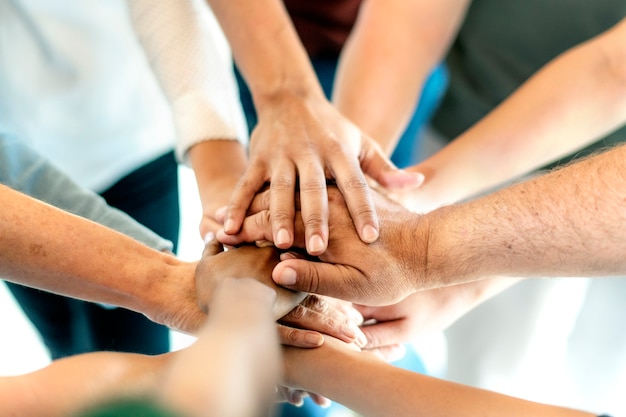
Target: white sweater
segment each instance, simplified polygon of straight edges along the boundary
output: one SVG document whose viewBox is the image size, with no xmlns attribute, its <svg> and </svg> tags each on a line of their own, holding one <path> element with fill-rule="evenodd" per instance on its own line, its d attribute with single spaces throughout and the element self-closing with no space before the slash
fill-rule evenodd
<svg viewBox="0 0 626 417">
<path fill-rule="evenodd" d="M 245 122 L 239 104 L 229 51 L 216 23 L 202 0 L 8 0 L 0 2 L 0 129 L 13 131 L 77 182 L 96 191 L 102 191 L 128 173 L 174 147 L 181 161 L 189 147 L 202 140 L 227 139 L 247 141 Z"/>
</svg>

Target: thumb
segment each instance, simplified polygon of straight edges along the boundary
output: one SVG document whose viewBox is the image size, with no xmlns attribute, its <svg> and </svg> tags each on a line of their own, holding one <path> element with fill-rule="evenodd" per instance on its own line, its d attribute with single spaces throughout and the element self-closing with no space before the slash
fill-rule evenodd
<svg viewBox="0 0 626 417">
<path fill-rule="evenodd" d="M 372 178 L 382 186 L 391 189 L 396 189 L 417 188 L 424 182 L 424 175 L 417 172 L 410 172 L 397 168 L 385 155 L 380 147 L 370 138 L 364 137 L 360 161 L 361 167 L 364 173 Z"/>
<path fill-rule="evenodd" d="M 289 259 L 281 262 L 273 269 L 272 277 L 275 283 L 282 286 L 293 290 L 329 296 L 348 301 L 358 301 L 358 295 L 366 293 L 366 291 L 354 287 L 353 282 L 367 282 L 365 278 L 357 269 L 344 265 L 338 265 L 327 263 L 310 261 L 302 259 Z"/>
<path fill-rule="evenodd" d="M 212 239 L 205 243 L 205 247 L 202 255 L 203 257 L 216 255 L 224 251 L 224 249 L 222 245 L 217 239 L 213 238 Z"/>
</svg>

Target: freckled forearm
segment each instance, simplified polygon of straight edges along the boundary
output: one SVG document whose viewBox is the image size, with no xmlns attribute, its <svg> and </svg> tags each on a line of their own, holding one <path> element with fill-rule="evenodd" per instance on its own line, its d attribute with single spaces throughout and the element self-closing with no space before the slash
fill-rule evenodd
<svg viewBox="0 0 626 417">
<path fill-rule="evenodd" d="M 0 273 L 3 278 L 37 288 L 83 299 L 120 305 L 130 308 L 140 305 L 137 299 L 149 293 L 152 280 L 161 278 L 177 264 L 183 264 L 172 256 L 152 249 L 122 234 L 90 221 L 60 210 L 4 187 L 0 191 L 3 197 L 3 209 L 0 215 L 0 224 L 3 232 L 0 238 Z"/>
</svg>

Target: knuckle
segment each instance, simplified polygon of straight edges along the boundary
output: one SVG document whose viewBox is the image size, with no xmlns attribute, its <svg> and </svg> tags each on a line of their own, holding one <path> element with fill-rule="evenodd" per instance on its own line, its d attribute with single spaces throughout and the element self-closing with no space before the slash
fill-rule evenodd
<svg viewBox="0 0 626 417">
<path fill-rule="evenodd" d="M 303 223 L 304 223 L 306 229 L 308 229 L 315 228 L 315 229 L 319 228 L 323 225 L 324 221 L 323 216 L 317 213 L 312 213 L 305 218 L 307 219 L 303 219 Z"/>
<path fill-rule="evenodd" d="M 297 306 L 289 313 L 289 316 L 292 321 L 293 320 L 297 321 L 301 320 L 305 318 L 308 312 L 308 311 L 307 307 L 306 307 L 301 304 Z"/>
<path fill-rule="evenodd" d="M 287 342 L 288 344 L 293 345 L 297 345 L 299 340 L 299 333 L 297 329 L 291 327 L 287 327 L 283 326 L 282 330 L 283 336 L 283 340 Z"/>
<path fill-rule="evenodd" d="M 286 223 L 291 222 L 293 221 L 293 217 L 292 213 L 288 210 L 280 208 L 273 210 L 270 215 L 271 219 L 268 219 L 273 222 Z"/>
<path fill-rule="evenodd" d="M 344 189 L 347 191 L 353 191 L 364 190 L 368 188 L 368 184 L 363 175 L 353 174 L 348 176 L 345 180 L 342 181 Z"/>
<path fill-rule="evenodd" d="M 304 301 L 307 307 L 312 310 L 318 312 L 322 314 L 326 314 L 329 309 L 329 305 L 327 301 L 317 295 L 311 294 Z"/>
<path fill-rule="evenodd" d="M 270 188 L 273 190 L 281 191 L 290 190 L 294 189 L 294 179 L 286 176 L 280 176 L 271 179 Z"/>
<path fill-rule="evenodd" d="M 316 194 L 322 194 L 326 188 L 326 182 L 325 178 L 309 178 L 300 182 L 300 191 L 309 194 L 315 193 Z"/>
</svg>

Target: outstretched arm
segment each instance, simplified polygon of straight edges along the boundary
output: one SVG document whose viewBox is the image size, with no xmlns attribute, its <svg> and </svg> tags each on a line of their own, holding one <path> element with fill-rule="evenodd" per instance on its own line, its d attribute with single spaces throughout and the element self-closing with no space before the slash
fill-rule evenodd
<svg viewBox="0 0 626 417">
<path fill-rule="evenodd" d="M 413 113 L 427 78 L 441 60 L 461 23 L 469 0 L 445 0 L 434 2 L 419 0 L 369 0 L 362 3 L 357 21 L 341 54 L 333 91 L 333 101 L 340 112 L 376 141 L 387 154 L 391 154 Z"/>
<path fill-rule="evenodd" d="M 425 184 L 406 198 L 416 210 L 425 211 L 466 198 L 507 182 L 577 150 L 622 126 L 626 119 L 626 19 L 612 29 L 562 54 L 540 70 L 507 99 L 484 118 L 432 157 L 410 169 L 425 174 Z"/>
<path fill-rule="evenodd" d="M 220 284 L 211 300 L 212 314 L 198 333 L 198 340 L 190 347 L 178 352 L 154 356 L 115 352 L 98 352 L 79 355 L 59 360 L 40 370 L 28 374 L 11 377 L 0 377 L 0 409 L 4 415 L 27 417 L 65 417 L 77 415 L 99 415 L 97 410 L 127 403 L 161 406 L 171 415 L 183 414 L 191 417 L 252 415 L 254 409 L 269 408 L 278 374 L 279 358 L 278 342 L 273 324 L 272 307 L 275 297 L 272 290 L 250 279 L 242 280 L 228 280 Z"/>
<path fill-rule="evenodd" d="M 396 170 L 384 156 L 378 146 L 343 116 L 326 100 L 304 49 L 281 2 L 277 0 L 208 0 L 230 43 L 235 60 L 250 88 L 259 119 L 250 139 L 250 165 L 236 189 L 230 204 L 225 222 L 226 233 L 237 233 L 255 194 L 269 182 L 272 195 L 273 239 L 280 248 L 289 248 L 293 240 L 294 216 L 293 197 L 297 187 L 301 190 L 302 212 L 306 226 L 306 248 L 310 254 L 318 255 L 325 250 L 328 239 L 328 205 L 326 191 L 326 179 L 334 179 L 345 198 L 358 234 L 363 241 L 372 242 L 378 238 L 378 221 L 364 174 L 385 185 L 400 185 L 411 184 L 416 180 L 412 176 Z"/>
<path fill-rule="evenodd" d="M 342 342 L 329 339 L 322 348 L 307 351 L 295 348 L 284 348 L 285 377 L 287 384 L 319 393 L 347 406 L 365 417 L 391 416 L 404 417 L 418 417 L 457 416 L 461 417 L 494 416 L 529 417 L 533 416 L 560 417 L 591 417 L 595 414 L 531 402 L 488 391 L 441 380 L 390 365 L 369 354 L 360 352 L 345 346 Z"/>
<path fill-rule="evenodd" d="M 603 276 L 620 275 L 626 272 L 626 261 L 623 256 L 626 246 L 626 238 L 621 231 L 626 220 L 626 212 L 623 207 L 626 196 L 626 146 L 621 146 L 526 182 L 521 183 L 467 203 L 443 207 L 424 215 L 415 214 L 381 197 L 376 202 L 383 226 L 381 238 L 376 244 L 368 245 L 356 240 L 354 230 L 346 221 L 345 206 L 338 193 L 334 194 L 331 216 L 332 239 L 328 250 L 319 258 L 327 262 L 313 262 L 302 259 L 284 259 L 273 271 L 274 280 L 285 287 L 328 295 L 368 305 L 380 305 L 394 303 L 419 290 L 468 282 L 494 276 L 529 277 L 562 276 Z M 218 234 L 219 238 L 230 244 L 243 240 L 269 239 L 268 212 L 264 211 L 247 219 L 242 232 L 236 236 Z"/>
<path fill-rule="evenodd" d="M 184 262 L 169 254 L 152 249 L 129 237 L 86 219 L 68 213 L 0 184 L 0 199 L 3 205 L 0 216 L 0 275 L 4 279 L 48 291 L 85 300 L 121 306 L 144 314 L 155 321 L 186 332 L 195 331 L 205 317 L 197 305 L 194 277 L 195 263 Z"/>
</svg>

